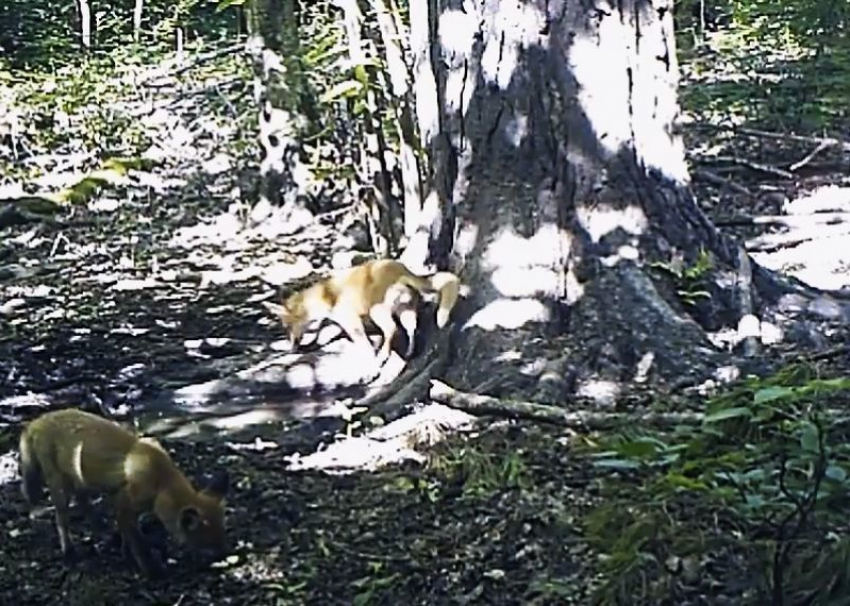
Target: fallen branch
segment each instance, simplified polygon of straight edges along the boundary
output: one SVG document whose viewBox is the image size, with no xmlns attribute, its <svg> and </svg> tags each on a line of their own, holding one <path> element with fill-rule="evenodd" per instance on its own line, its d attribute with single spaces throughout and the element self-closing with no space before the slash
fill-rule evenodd
<svg viewBox="0 0 850 606">
<path fill-rule="evenodd" d="M 745 195 L 748 197 L 752 197 L 752 193 L 746 188 L 714 173 L 704 169 L 696 169 L 693 173 L 694 177 L 712 184 L 727 188 L 738 193 Z"/>
<path fill-rule="evenodd" d="M 747 241 L 744 246 L 748 252 L 764 252 L 768 253 L 787 248 L 791 248 L 811 241 L 837 237 L 847 235 L 850 231 L 850 224 L 841 224 L 835 225 L 827 224 L 815 229 L 800 229 L 785 233 L 765 234 Z"/>
<path fill-rule="evenodd" d="M 732 130 L 738 133 L 755 137 L 798 142 L 820 145 L 835 146 L 839 147 L 844 151 L 850 151 L 850 142 L 845 141 L 830 137 L 813 137 L 790 134 L 777 133 L 748 128 L 732 128 Z"/>
<path fill-rule="evenodd" d="M 785 215 L 745 216 L 719 218 L 714 221 L 715 226 L 722 227 L 752 226 L 761 225 L 780 225 L 790 227 L 804 227 L 825 224 L 829 225 L 850 222 L 850 212 L 818 212 L 805 214 Z"/>
<path fill-rule="evenodd" d="M 815 137 L 771 132 L 756 129 L 732 126 L 733 125 L 721 125 L 707 124 L 703 123 L 698 127 L 711 130 L 722 130 L 729 131 L 739 134 L 760 138 L 765 138 L 784 141 L 789 141 L 819 145 L 823 144 L 830 147 L 834 146 L 839 147 L 844 151 L 850 151 L 850 142 L 830 137 Z"/>
<path fill-rule="evenodd" d="M 578 430 L 597 430 L 608 429 L 627 424 L 639 423 L 660 426 L 670 426 L 687 423 L 694 424 L 702 422 L 704 415 L 700 413 L 687 412 L 679 413 L 660 413 L 644 411 L 629 413 L 615 413 L 592 411 L 568 411 L 555 406 L 515 400 L 504 400 L 490 396 L 459 391 L 437 380 L 431 380 L 430 399 L 451 407 L 476 415 L 488 415 L 546 423 Z M 587 400 L 581 404 L 588 406 L 594 405 L 593 401 Z"/>
<path fill-rule="evenodd" d="M 771 165 L 756 162 L 733 156 L 719 156 L 714 159 L 719 162 L 725 162 L 745 167 L 751 170 L 767 174 L 784 179 L 792 180 L 796 178 L 794 174 L 790 172 Z"/>
<path fill-rule="evenodd" d="M 802 159 L 796 162 L 789 166 L 789 171 L 796 171 L 800 168 L 808 164 L 817 154 L 833 145 L 825 141 L 821 141 L 815 149 Z"/>
</svg>

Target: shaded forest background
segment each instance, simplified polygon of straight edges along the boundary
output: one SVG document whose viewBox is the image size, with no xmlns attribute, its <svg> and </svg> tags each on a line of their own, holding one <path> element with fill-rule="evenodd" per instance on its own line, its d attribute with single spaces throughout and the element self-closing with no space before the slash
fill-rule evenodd
<svg viewBox="0 0 850 606">
<path fill-rule="evenodd" d="M 423 158 L 407 128 L 413 89 L 393 87 L 393 52 L 406 53 L 410 11 L 407 2 L 284 2 L 297 18 L 295 64 L 304 78 L 297 89 L 302 166 L 297 197 L 310 216 L 299 220 L 258 203 L 259 160 L 252 63 L 244 49 L 251 5 L 227 1 L 147 2 L 135 27 L 133 2 L 91 3 L 92 40 L 82 44 L 80 4 L 7 0 L 0 5 L 0 509 L 7 538 L 0 547 L 0 593 L 23 603 L 100 604 L 131 598 L 142 603 L 218 603 L 839 604 L 850 590 L 846 528 L 850 462 L 847 435 L 847 329 L 836 321 L 805 355 L 791 348 L 770 353 L 777 372 L 724 387 L 703 385 L 685 398 L 648 394 L 640 409 L 507 420 L 495 404 L 480 420 L 438 404 L 416 409 L 428 429 L 394 442 L 379 417 L 350 407 L 354 399 L 290 399 L 268 387 L 261 407 L 221 380 L 266 359 L 280 333 L 258 304 L 286 287 L 309 283 L 315 268 L 343 267 L 360 256 L 394 254 L 405 245 L 405 152 L 411 146 Z M 848 289 L 847 183 L 850 116 L 850 6 L 841 0 L 753 1 L 675 3 L 683 133 L 697 201 L 721 229 L 745 245 L 759 262 L 822 288 Z M 97 554 L 69 575 L 58 558 L 48 514 L 30 522 L 18 494 L 14 449 L 20 424 L 47 407 L 73 405 L 93 409 L 157 433 L 186 469 L 226 466 L 239 478 L 231 504 L 235 554 L 212 571 L 184 567 L 163 587 L 137 580 L 102 536 L 83 539 Z M 700 300 L 705 266 L 660 268 L 675 275 L 682 299 Z M 363 53 L 352 55 L 345 17 L 356 6 Z M 388 37 L 387 14 L 400 36 Z"/>
</svg>

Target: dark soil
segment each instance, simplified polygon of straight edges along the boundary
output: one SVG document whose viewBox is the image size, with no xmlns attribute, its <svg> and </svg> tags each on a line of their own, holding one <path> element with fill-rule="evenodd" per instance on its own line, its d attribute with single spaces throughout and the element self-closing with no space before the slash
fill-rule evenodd
<svg viewBox="0 0 850 606">
<path fill-rule="evenodd" d="M 581 517 L 600 497 L 600 478 L 564 431 L 527 424 L 491 424 L 427 449 L 424 463 L 400 463 L 378 471 L 343 474 L 289 470 L 289 462 L 327 447 L 346 431 L 337 394 L 251 397 L 228 391 L 213 404 L 199 405 L 204 387 L 266 360 L 283 335 L 258 302 L 309 278 L 303 267 L 327 270 L 332 254 L 355 246 L 357 238 L 342 237 L 339 211 L 326 213 L 307 229 L 292 235 L 243 227 L 228 233 L 235 176 L 201 176 L 169 191 L 152 193 L 140 185 L 103 194 L 120 203 L 113 212 L 78 208 L 53 221 L 24 223 L 0 230 L 0 537 L 0 604 L 112 605 L 117 604 L 587 604 L 596 585 L 597 556 L 582 535 Z M 226 467 L 233 481 L 227 507 L 231 556 L 211 566 L 150 530 L 169 556 L 166 579 L 154 582 L 141 578 L 123 559 L 112 534 L 95 523 L 111 521 L 108 502 L 97 502 L 93 515 L 78 517 L 73 525 L 84 556 L 77 564 L 63 564 L 49 507 L 30 520 L 20 490 L 15 452 L 21 423 L 48 409 L 71 406 L 97 410 L 156 434 L 187 473 L 196 476 Z M 752 192 L 752 196 L 695 180 L 700 205 L 714 217 L 780 215 L 784 196 L 792 199 L 824 183 L 842 183 L 842 174 L 810 171 L 791 182 L 715 165 L 715 172 Z M 743 554 L 713 553 L 708 564 L 715 577 L 690 580 L 676 604 L 736 603 L 717 578 L 734 579 L 745 571 Z M 805 146 L 771 144 L 754 149 L 737 138 L 723 140 L 725 154 L 783 166 L 806 155 Z M 740 240 L 787 230 L 776 226 L 728 227 Z M 776 268 L 802 273 L 814 259 L 776 260 Z M 696 149 L 717 133 L 688 132 L 688 149 Z M 847 334 L 834 330 L 821 346 L 840 345 Z M 823 287 L 848 287 L 845 272 L 828 272 L 844 281 Z M 829 360 L 846 373 L 847 354 Z M 834 255 L 850 249 L 832 245 L 825 250 Z M 833 149 L 819 160 L 842 159 Z M 695 169 L 712 161 L 693 156 Z M 279 269 L 286 279 L 268 278 Z"/>
<path fill-rule="evenodd" d="M 97 502 L 95 514 L 76 518 L 74 526 L 84 556 L 81 562 L 68 566 L 62 561 L 50 511 L 30 521 L 15 480 L 0 488 L 0 525 L 5 538 L 0 545 L 0 589 L 4 604 L 237 604 L 310 604 L 587 603 L 587 572 L 581 568 L 586 548 L 575 530 L 575 520 L 588 501 L 589 474 L 569 458 L 569 448 L 558 442 L 556 433 L 505 427 L 470 447 L 482 463 L 475 468 L 461 464 L 456 448 L 437 448 L 427 472 L 413 466 L 380 473 L 339 476 L 285 471 L 284 450 L 235 451 L 224 441 L 193 443 L 177 440 L 164 442 L 185 469 L 200 471 L 226 466 L 235 482 L 227 506 L 232 555 L 212 566 L 149 530 L 158 545 L 167 544 L 168 568 L 166 579 L 151 582 L 140 576 L 123 559 L 111 533 L 93 529 L 93 521 L 108 519 L 108 505 Z M 551 596 L 548 579 L 572 582 Z M 502 469 L 504 460 L 515 460 L 515 471 L 508 475 Z"/>
</svg>

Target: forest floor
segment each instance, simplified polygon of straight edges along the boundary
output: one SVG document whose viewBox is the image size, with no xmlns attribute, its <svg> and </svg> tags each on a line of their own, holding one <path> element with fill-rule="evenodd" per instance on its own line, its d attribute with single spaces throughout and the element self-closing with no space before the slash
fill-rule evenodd
<svg viewBox="0 0 850 606">
<path fill-rule="evenodd" d="M 303 462 L 357 432 L 333 397 L 290 400 L 278 393 L 276 405 L 240 400 L 238 391 L 219 395 L 225 406 L 205 407 L 184 390 L 214 389 L 214 382 L 265 360 L 282 334 L 258 303 L 276 294 L 276 283 L 307 276 L 311 267 L 329 267 L 331 257 L 346 247 L 335 210 L 293 236 L 244 227 L 230 202 L 231 170 L 186 177 L 185 166 L 168 175 L 131 171 L 130 183 L 55 221 L 26 222 L 3 229 L 0 244 L 0 554 L 0 594 L 3 604 L 392 604 L 588 604 L 599 585 L 597 553 L 583 535 L 582 517 L 605 498 L 599 487 L 599 473 L 583 445 L 594 438 L 531 422 L 473 423 L 441 440 L 429 436 L 427 447 L 365 457 L 362 470 L 339 454 L 327 470 Z M 233 483 L 228 500 L 230 556 L 210 566 L 166 541 L 169 573 L 161 582 L 142 579 L 122 559 L 113 537 L 94 533 L 90 518 L 80 517 L 73 525 L 85 556 L 77 565 L 63 565 L 49 508 L 29 519 L 17 476 L 16 444 L 21 424 L 47 409 L 68 406 L 104 411 L 156 434 L 190 476 L 226 467 Z M 850 212 L 839 149 L 827 150 L 789 177 L 763 166 L 784 166 L 801 158 L 814 143 L 785 141 L 693 129 L 686 133 L 697 177 L 694 185 L 703 208 L 742 241 L 749 241 L 760 261 L 826 288 L 847 288 L 848 224 L 798 223 L 788 230 L 776 217 L 792 213 L 785 200 L 825 199 L 823 207 L 809 203 L 808 211 Z M 679 604 L 736 604 L 741 585 L 718 585 L 711 575 L 679 581 Z M 711 570 L 727 580 L 742 572 L 737 556 L 726 554 Z M 829 359 L 829 374 L 848 374 L 847 355 Z M 107 504 L 98 502 L 93 515 L 109 517 Z M 720 147 L 739 160 L 715 160 Z M 214 155 L 211 141 L 196 146 Z M 161 190 L 149 184 L 175 181 Z M 757 225 L 760 215 L 775 219 Z"/>
</svg>

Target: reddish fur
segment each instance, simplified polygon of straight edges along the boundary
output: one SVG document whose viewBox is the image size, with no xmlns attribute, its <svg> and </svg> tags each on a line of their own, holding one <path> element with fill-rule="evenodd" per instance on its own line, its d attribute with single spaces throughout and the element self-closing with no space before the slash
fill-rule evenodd
<svg viewBox="0 0 850 606">
<path fill-rule="evenodd" d="M 32 421 L 21 434 L 20 443 L 22 486 L 25 497 L 33 505 L 38 499 L 45 484 L 56 509 L 56 520 L 62 552 L 67 558 L 74 554 L 68 526 L 68 504 L 73 496 L 78 502 L 92 492 L 112 494 L 117 521 L 125 546 L 133 555 L 140 568 L 148 575 L 156 574 L 158 568 L 137 529 L 138 515 L 152 511 L 176 539 L 199 548 L 223 549 L 225 543 L 223 485 L 211 490 L 197 491 L 157 441 L 141 437 L 118 424 L 98 416 L 74 408 L 47 413 Z"/>
<path fill-rule="evenodd" d="M 411 352 L 416 324 L 415 313 L 416 300 L 410 289 L 423 293 L 439 292 L 437 323 L 440 328 L 447 323 L 449 315 L 458 298 L 460 284 L 456 274 L 441 272 L 428 276 L 417 276 L 399 261 L 383 259 L 368 262 L 341 272 L 289 296 L 282 305 L 264 303 L 265 307 L 279 317 L 294 345 L 298 345 L 304 330 L 311 322 L 327 318 L 334 320 L 353 341 L 371 349 L 363 324 L 363 318 L 370 317 L 383 333 L 383 343 L 378 353 L 378 361 L 385 361 L 389 356 L 392 339 L 397 329 L 395 317 L 399 318 L 408 335 L 408 356 Z"/>
</svg>

